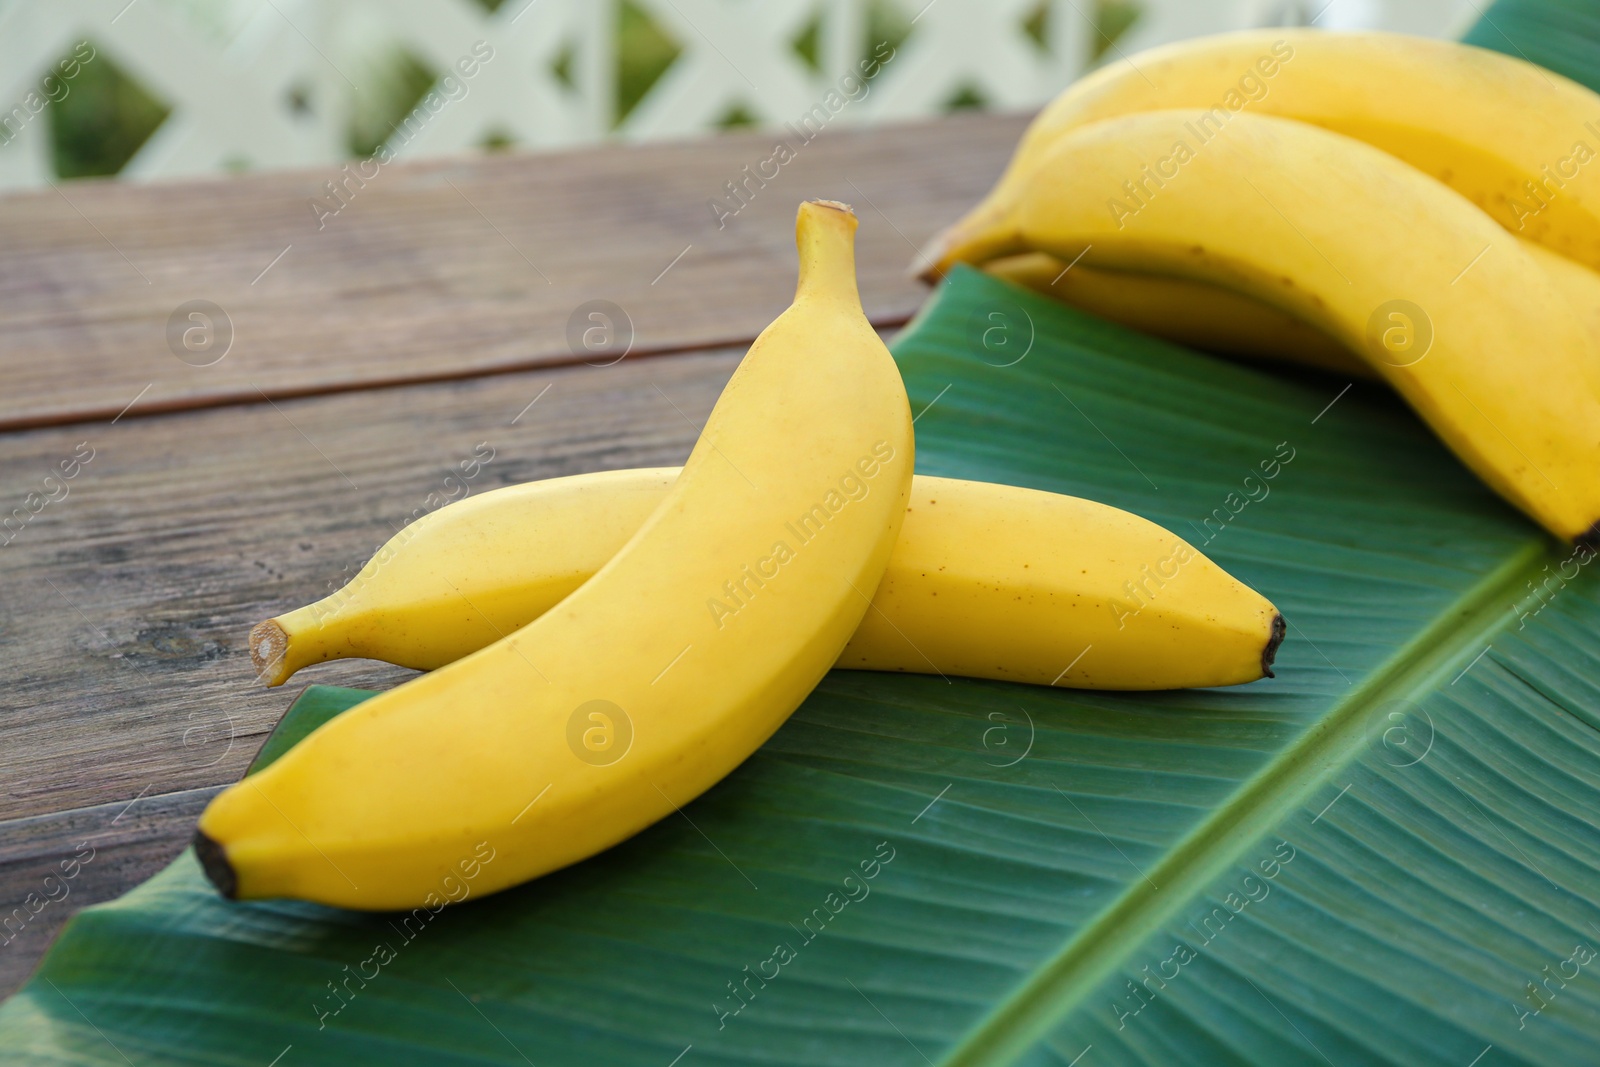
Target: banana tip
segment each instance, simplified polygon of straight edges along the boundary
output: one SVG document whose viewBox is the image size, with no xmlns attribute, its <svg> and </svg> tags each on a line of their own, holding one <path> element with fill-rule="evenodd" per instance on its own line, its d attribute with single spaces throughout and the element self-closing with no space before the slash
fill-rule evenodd
<svg viewBox="0 0 1600 1067">
<path fill-rule="evenodd" d="M 936 260 L 925 254 L 921 254 L 912 264 L 909 273 L 915 279 L 929 286 L 935 286 L 942 280 L 946 272 Z"/>
<path fill-rule="evenodd" d="M 237 899 L 237 879 L 236 874 L 222 846 L 197 828 L 193 841 L 193 847 L 205 875 L 223 897 L 232 900 Z"/>
<path fill-rule="evenodd" d="M 270 688 L 283 682 L 282 667 L 288 644 L 288 634 L 276 620 L 269 619 L 254 626 L 249 633 L 249 649 L 253 666 L 259 679 Z"/>
<path fill-rule="evenodd" d="M 1281 613 L 1275 613 L 1272 620 L 1270 637 L 1262 652 L 1261 661 L 1263 677 L 1275 678 L 1275 674 L 1272 669 L 1278 649 L 1282 643 L 1286 634 L 1286 622 Z"/>
<path fill-rule="evenodd" d="M 1574 539 L 1574 544 L 1579 547 L 1585 547 L 1591 549 L 1600 549 L 1600 521 L 1597 521 Z"/>
</svg>

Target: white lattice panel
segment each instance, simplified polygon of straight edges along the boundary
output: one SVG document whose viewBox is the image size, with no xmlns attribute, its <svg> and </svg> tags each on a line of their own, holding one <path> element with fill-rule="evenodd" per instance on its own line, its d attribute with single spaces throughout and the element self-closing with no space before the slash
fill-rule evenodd
<svg viewBox="0 0 1600 1067">
<path fill-rule="evenodd" d="M 815 6 L 810 0 L 764 0 L 760 3 L 730 3 L 726 0 L 638 0 L 667 32 L 683 45 L 683 52 L 630 115 L 623 131 L 630 137 L 679 136 L 711 127 L 737 105 L 768 125 L 778 125 L 809 109 L 825 91 L 825 83 L 810 71 L 790 44 L 814 16 Z"/>
<path fill-rule="evenodd" d="M 874 118 L 899 119 L 936 114 L 961 91 L 972 90 L 990 107 L 1011 110 L 1037 106 L 1077 76 L 1089 54 L 1087 43 L 1092 31 L 1067 0 L 1052 0 L 1046 25 L 1051 32 L 1044 49 L 1026 31 L 1023 24 L 1038 6 L 1038 0 L 991 0 L 982 4 L 919 0 L 911 33 L 884 69 L 867 109 Z"/>
<path fill-rule="evenodd" d="M 24 102 L 58 58 L 72 52 L 77 41 L 88 40 L 98 53 L 92 63 L 109 59 L 172 110 L 168 118 L 123 170 L 130 178 L 206 173 L 240 165 L 289 166 L 332 161 L 342 153 L 343 113 L 305 120 L 288 105 L 287 82 L 327 83 L 303 34 L 326 33 L 327 8 L 315 3 L 277 0 L 278 9 L 255 15 L 231 43 L 218 43 L 172 8 L 149 2 L 129 7 L 126 0 L 53 0 L 9 3 L 0 14 L 0 101 Z M 0 172 L 9 182 L 30 174 L 38 181 L 47 175 L 48 105 L 28 122 L 24 136 L 0 147 Z M 332 102 L 342 96 L 329 87 L 319 94 Z M 300 30 L 288 22 L 289 16 L 301 22 Z"/>
<path fill-rule="evenodd" d="M 1049 0 L 1045 48 L 1030 38 L 1023 27 L 1039 0 L 896 0 L 913 28 L 865 94 L 854 88 L 862 57 L 880 43 L 867 40 L 867 0 L 634 0 L 683 50 L 618 130 L 612 130 L 618 62 L 614 0 L 506 0 L 495 13 L 468 0 L 0 0 L 0 118 L 24 107 L 10 137 L 0 133 L 0 187 L 35 185 L 50 179 L 48 114 L 22 106 L 54 63 L 84 39 L 171 109 L 171 115 L 122 171 L 130 178 L 201 174 L 232 168 L 336 164 L 347 158 L 351 107 L 375 52 L 400 47 L 442 75 L 475 58 L 475 71 L 390 142 L 395 156 L 464 151 L 500 135 L 526 147 L 555 147 L 615 136 L 637 139 L 681 136 L 709 129 L 736 107 L 774 128 L 812 114 L 853 123 L 936 115 L 960 92 L 975 91 L 991 108 L 1037 107 L 1083 71 L 1094 46 L 1093 0 Z M 1143 0 L 1144 14 L 1107 58 L 1167 41 L 1220 30 L 1307 20 L 1330 26 L 1370 25 L 1433 34 L 1456 33 L 1474 11 L 1470 0 Z M 792 40 L 820 16 L 819 68 L 815 71 L 794 51 Z M 570 53 L 571 86 L 553 72 L 557 58 Z"/>
<path fill-rule="evenodd" d="M 1488 0 L 1424 0 L 1214 0 L 1205 3 L 1194 0 L 1139 0 L 1143 14 L 1116 46 L 1123 55 L 1164 43 L 1212 33 L 1274 25 L 1313 25 L 1328 29 L 1372 28 L 1436 36 L 1456 36 L 1468 26 Z"/>
<path fill-rule="evenodd" d="M 92 17 L 122 10 L 127 0 L 75 0 L 59 6 L 80 8 L 76 32 L 96 43 L 115 63 L 173 109 L 171 114 L 135 155 L 122 172 L 132 178 L 204 174 L 230 167 L 300 166 L 331 161 L 343 155 L 339 79 L 306 45 L 302 35 L 326 34 L 330 11 L 320 4 L 283 2 L 254 16 L 235 40 L 222 48 L 158 5 L 132 7 L 107 30 L 101 30 Z M 302 83 L 322 106 L 335 108 L 332 115 L 301 117 L 288 105 L 291 84 Z"/>
<path fill-rule="evenodd" d="M 480 145 L 490 135 L 503 135 L 526 147 L 555 147 L 594 139 L 604 134 L 610 120 L 613 78 L 608 43 L 614 35 L 610 6 L 586 0 L 511 0 L 492 15 L 471 0 L 347 0 L 351 24 L 346 32 L 371 40 L 363 28 L 375 29 L 423 60 L 441 75 L 455 73 L 465 95 L 451 98 L 435 119 L 419 124 L 419 132 L 395 149 L 401 157 L 460 151 Z M 568 88 L 554 73 L 555 60 L 569 47 L 573 54 L 574 87 Z M 457 64 L 483 54 L 485 44 L 493 56 L 477 63 L 477 74 L 463 77 Z"/>
</svg>

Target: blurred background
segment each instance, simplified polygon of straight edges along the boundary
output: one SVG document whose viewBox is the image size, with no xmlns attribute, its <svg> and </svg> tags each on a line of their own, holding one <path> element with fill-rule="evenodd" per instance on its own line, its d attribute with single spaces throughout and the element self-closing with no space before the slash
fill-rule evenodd
<svg viewBox="0 0 1600 1067">
<path fill-rule="evenodd" d="M 1381 28 L 1454 37 L 1481 13 L 1469 0 L 0 0 L 0 189 L 30 187 L 61 179 L 111 175 L 136 180 L 339 163 L 379 154 L 381 160 L 475 151 L 545 150 L 611 139 L 637 141 L 795 123 L 834 93 L 836 121 L 853 125 L 930 116 L 958 109 L 1026 110 L 1036 107 L 1085 70 L 1154 44 L 1229 29 L 1275 25 Z"/>
</svg>

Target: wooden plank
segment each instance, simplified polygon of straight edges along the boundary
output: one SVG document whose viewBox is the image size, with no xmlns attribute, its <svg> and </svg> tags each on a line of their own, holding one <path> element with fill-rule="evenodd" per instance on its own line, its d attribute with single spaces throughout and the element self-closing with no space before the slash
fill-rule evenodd
<svg viewBox="0 0 1600 1067">
<path fill-rule="evenodd" d="M 24 983 L 64 923 L 81 908 L 117 897 L 156 873 L 187 845 L 200 811 L 221 786 L 160 795 L 146 795 L 128 803 L 113 803 L 0 823 L 0 999 Z"/>
<path fill-rule="evenodd" d="M 646 147 L 610 146 L 562 154 L 466 157 L 385 167 L 360 184 L 352 180 L 338 214 L 319 218 L 310 204 L 336 172 L 305 171 L 137 186 L 88 181 L 0 200 L 0 430 L 111 418 L 132 404 L 127 417 L 228 402 L 510 371 L 577 361 L 567 328 L 578 306 L 603 298 L 624 308 L 632 324 L 634 356 L 747 341 L 786 305 L 794 280 L 792 221 L 799 200 L 824 196 L 855 204 L 862 219 L 858 259 L 863 301 L 875 323 L 898 324 L 921 304 L 925 290 L 906 275 L 915 248 L 971 204 L 993 181 L 1023 127 L 1020 117 L 970 116 L 867 130 L 827 130 L 798 148 L 791 162 L 757 168 L 774 156 L 774 134 L 754 133 Z M 223 334 L 180 360 L 169 343 L 169 320 L 195 299 L 217 305 L 231 327 L 231 347 L 218 360 Z M 744 182 L 748 204 L 720 222 L 709 204 L 731 182 Z"/>
<path fill-rule="evenodd" d="M 213 785 L 236 779 L 293 696 L 294 686 L 268 691 L 254 682 L 245 638 L 252 623 L 322 596 L 354 573 L 394 531 L 424 509 L 462 459 L 493 450 L 471 490 L 591 470 L 682 462 L 741 352 L 741 348 L 593 368 L 579 367 L 204 410 L 96 426 L 50 428 L 0 436 L 7 508 L 66 458 L 94 450 L 65 490 L 0 547 L 0 651 L 8 677 L 0 699 L 7 744 L 0 747 L 0 820 Z M 320 666 L 298 680 L 385 687 L 411 673 L 379 665 L 345 663 Z"/>
</svg>

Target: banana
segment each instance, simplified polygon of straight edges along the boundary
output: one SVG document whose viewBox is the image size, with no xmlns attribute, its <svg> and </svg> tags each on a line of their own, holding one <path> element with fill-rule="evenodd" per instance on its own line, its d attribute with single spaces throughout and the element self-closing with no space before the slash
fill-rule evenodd
<svg viewBox="0 0 1600 1067">
<path fill-rule="evenodd" d="M 836 663 L 836 667 L 955 675 L 1080 688 L 1149 689 L 1233 685 L 1267 676 L 1285 625 L 1271 604 L 1186 543 L 1154 523 L 1104 504 L 1023 488 L 917 475 L 901 533 L 868 613 Z M 582 475 L 508 487 L 446 506 L 403 529 L 348 586 L 329 597 L 256 626 L 250 645 L 259 671 L 275 686 L 309 663 L 357 655 L 429 670 L 467 656 L 553 608 L 617 552 L 665 498 L 679 473 L 674 467 Z M 723 608 L 730 611 L 756 592 L 761 575 L 739 575 L 721 590 Z"/>
<path fill-rule="evenodd" d="M 1289 117 L 1342 133 L 1388 152 L 1454 188 L 1508 229 L 1594 269 L 1600 264 L 1600 95 L 1563 77 L 1516 58 L 1454 42 L 1375 32 L 1338 33 L 1309 29 L 1269 29 L 1225 34 L 1162 46 L 1106 66 L 1070 86 L 1033 120 L 998 184 L 985 201 L 935 243 L 926 258 L 937 262 L 945 245 L 968 243 L 968 233 L 993 229 L 992 212 L 1015 199 L 1015 189 L 1062 135 L 1103 119 L 1159 109 L 1208 108 L 1197 120 L 1210 136 L 1223 135 L 1241 115 Z M 1136 171 L 1119 176 L 1138 185 L 1144 176 Z"/>
<path fill-rule="evenodd" d="M 1190 347 L 1259 359 L 1282 359 L 1360 379 L 1378 380 L 1379 374 L 1331 337 L 1278 309 L 1214 285 L 1185 278 L 1097 269 L 1082 261 L 1071 268 L 1048 253 L 1037 252 L 999 258 L 984 265 L 984 271 L 1109 320 Z M 1523 238 L 1522 249 L 1544 268 L 1552 285 L 1588 325 L 1592 335 L 1600 339 L 1600 273 Z"/>
<path fill-rule="evenodd" d="M 357 909 L 442 908 L 466 875 L 475 893 L 494 892 L 586 858 L 670 814 L 725 776 L 774 732 L 833 664 L 867 610 L 905 516 L 914 458 L 910 407 L 894 361 L 861 311 L 852 256 L 856 217 L 844 204 L 803 203 L 796 222 L 801 274 L 794 303 L 758 337 L 726 386 L 682 472 L 644 524 L 592 579 L 539 619 L 482 650 L 367 701 L 323 725 L 271 766 L 218 794 L 202 814 L 194 843 L 205 872 L 225 895 L 238 898 L 290 897 Z M 736 608 L 717 614 L 724 584 L 755 571 L 766 574 Z"/>
<path fill-rule="evenodd" d="M 1544 246 L 1524 241 L 1524 248 L 1533 260 L 1543 267 L 1546 277 L 1556 292 L 1560 293 L 1588 328 L 1592 336 L 1600 339 L 1600 273 L 1550 250 Z"/>
<path fill-rule="evenodd" d="M 429 671 L 461 659 L 519 629 L 573 593 L 624 546 L 662 502 L 678 476 L 680 467 L 602 472 L 509 486 L 459 500 L 421 517 L 395 534 L 344 587 L 316 602 L 255 625 L 248 638 L 257 675 L 270 686 L 280 685 L 309 664 L 340 658 L 369 658 Z"/>
<path fill-rule="evenodd" d="M 1378 375 L 1330 336 L 1277 309 L 1215 285 L 1186 278 L 1099 269 L 1080 263 L 1065 271 L 1066 264 L 1047 253 L 1037 252 L 999 258 L 983 265 L 986 272 L 1114 322 L 1185 346 L 1255 358 L 1282 359 L 1367 380 Z"/>
<path fill-rule="evenodd" d="M 1156 111 L 1109 119 L 1066 133 L 991 212 L 988 224 L 946 247 L 937 267 L 1041 250 L 1068 262 L 1092 246 L 1099 267 L 1189 277 L 1231 289 L 1321 328 L 1361 357 L 1399 392 L 1457 455 L 1493 488 L 1555 534 L 1571 540 L 1600 535 L 1600 344 L 1540 261 L 1473 204 L 1393 156 L 1336 133 L 1298 122 L 1248 114 L 1234 115 L 1224 137 L 1202 137 L 1205 112 Z M 1123 182 L 1153 174 L 1142 195 L 1132 198 Z"/>
</svg>

